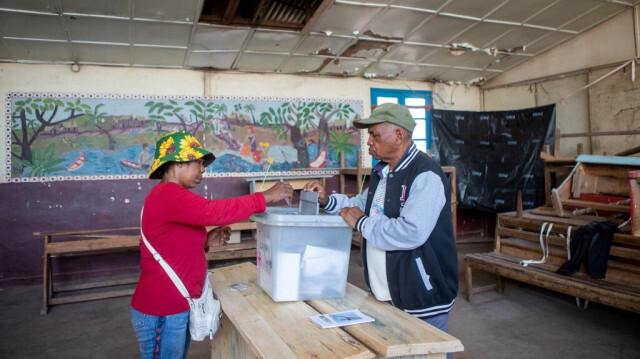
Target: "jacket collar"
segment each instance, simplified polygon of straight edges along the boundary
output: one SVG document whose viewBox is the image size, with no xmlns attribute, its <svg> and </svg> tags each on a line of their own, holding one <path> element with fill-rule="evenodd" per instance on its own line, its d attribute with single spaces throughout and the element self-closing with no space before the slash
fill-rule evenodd
<svg viewBox="0 0 640 359">
<path fill-rule="evenodd" d="M 412 141 L 411 145 L 404 154 L 399 162 L 392 172 L 393 173 L 398 172 L 406 168 L 409 164 L 415 157 L 419 151 L 417 147 L 413 141 Z M 382 179 L 382 171 L 389 163 L 381 161 L 373 167 L 373 171 Z"/>
</svg>

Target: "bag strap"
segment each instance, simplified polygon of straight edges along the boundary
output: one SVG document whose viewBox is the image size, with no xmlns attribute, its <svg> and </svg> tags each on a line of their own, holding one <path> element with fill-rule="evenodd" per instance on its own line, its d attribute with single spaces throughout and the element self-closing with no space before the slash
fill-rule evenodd
<svg viewBox="0 0 640 359">
<path fill-rule="evenodd" d="M 142 208 L 141 212 L 140 229 L 142 238 L 144 243 L 152 254 L 154 259 L 160 264 L 182 295 L 190 302 L 191 298 L 186 288 L 183 283 L 174 271 L 162 257 L 153 247 L 148 241 L 145 236 L 142 230 L 142 217 L 144 208 Z"/>
</svg>

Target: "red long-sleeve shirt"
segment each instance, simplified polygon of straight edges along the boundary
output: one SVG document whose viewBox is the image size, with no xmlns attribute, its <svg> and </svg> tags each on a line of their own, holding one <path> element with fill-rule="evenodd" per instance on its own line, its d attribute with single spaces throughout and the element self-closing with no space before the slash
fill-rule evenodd
<svg viewBox="0 0 640 359">
<path fill-rule="evenodd" d="M 264 212 L 266 204 L 263 194 L 259 193 L 223 200 L 208 200 L 175 183 L 170 182 L 157 184 L 145 199 L 143 216 L 141 226 L 148 241 L 172 268 L 183 282 L 192 297 L 196 298 L 200 296 L 207 269 L 204 247 L 207 237 L 206 226 L 222 226 L 248 219 L 252 214 Z M 149 315 L 162 316 L 180 313 L 189 309 L 188 303 L 180 293 L 159 263 L 155 261 L 145 244 L 141 241 L 141 273 L 139 281 L 132 298 L 131 304 L 134 309 Z"/>
</svg>

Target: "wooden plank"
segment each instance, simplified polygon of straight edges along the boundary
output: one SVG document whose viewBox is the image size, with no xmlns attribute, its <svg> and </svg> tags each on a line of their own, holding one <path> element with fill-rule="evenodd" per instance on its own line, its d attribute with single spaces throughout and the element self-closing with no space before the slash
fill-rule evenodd
<svg viewBox="0 0 640 359">
<path fill-rule="evenodd" d="M 45 247 L 45 252 L 54 255 L 62 255 L 88 253 L 95 253 L 110 250 L 118 250 L 135 249 L 139 248 L 140 235 L 126 236 L 125 235 L 107 239 L 98 239 L 58 242 L 47 243 Z"/>
<path fill-rule="evenodd" d="M 535 265 L 524 267 L 517 262 L 521 259 L 493 253 L 469 254 L 464 257 L 471 267 L 479 269 L 502 276 L 548 289 L 561 293 L 581 298 L 635 312 L 640 314 L 640 292 L 632 289 L 627 292 L 615 291 L 611 285 L 605 286 L 602 281 L 595 285 L 594 281 L 585 280 L 580 278 L 561 276 Z"/>
<path fill-rule="evenodd" d="M 308 301 L 309 305 L 324 314 L 349 310 L 357 308 L 364 313 L 375 318 L 375 322 L 343 327 L 343 329 L 382 357 L 394 357 L 406 355 L 430 354 L 463 351 L 464 349 L 460 341 L 454 337 L 386 303 L 376 300 L 373 296 L 351 284 L 347 283 L 345 298 L 314 300 Z"/>
<path fill-rule="evenodd" d="M 356 340 L 341 329 L 321 329 L 309 320 L 308 316 L 319 313 L 302 301 L 286 302 L 275 302 L 257 285 L 257 271 L 255 265 L 247 262 L 236 265 L 215 269 L 212 284 L 214 291 L 221 302 L 223 311 L 238 332 L 236 338 L 241 338 L 245 343 L 240 345 L 248 345 L 255 357 L 262 358 L 371 358 L 375 355 Z M 220 349 L 228 351 L 220 354 L 219 358 L 234 358 L 232 351 L 225 349 L 236 344 L 222 344 L 231 339 L 222 332 L 216 335 L 212 344 L 212 351 Z M 245 291 L 231 291 L 229 285 L 241 282 L 251 284 Z"/>
<path fill-rule="evenodd" d="M 52 305 L 63 304 L 86 301 L 102 299 L 116 297 L 132 295 L 135 289 L 131 288 L 132 289 L 124 289 L 107 291 L 96 293 L 92 293 L 72 295 L 65 296 L 59 297 L 54 297 L 49 299 L 49 304 Z"/>
<path fill-rule="evenodd" d="M 106 280 L 102 281 L 81 283 L 67 284 L 61 284 L 54 286 L 53 291 L 57 293 L 60 292 L 82 290 L 97 288 L 130 284 L 137 283 L 140 277 L 136 276 L 134 277 L 125 278 Z"/>
<path fill-rule="evenodd" d="M 210 248 L 208 253 L 205 254 L 207 260 L 221 260 L 228 259 L 251 258 L 256 258 L 256 248 L 257 242 L 254 240 L 243 240 L 239 243 L 231 244 L 227 244 L 221 247 L 216 247 Z"/>
<path fill-rule="evenodd" d="M 139 226 L 135 227 L 126 227 L 106 229 L 85 230 L 65 231 L 39 231 L 32 233 L 37 236 L 43 235 L 56 236 L 78 235 L 81 235 L 99 233 L 109 233 L 117 231 L 139 230 Z"/>
</svg>

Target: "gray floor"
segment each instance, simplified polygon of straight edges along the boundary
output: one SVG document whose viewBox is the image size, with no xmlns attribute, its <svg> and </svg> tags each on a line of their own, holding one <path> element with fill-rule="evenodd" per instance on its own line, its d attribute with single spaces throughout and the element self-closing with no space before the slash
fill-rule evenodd
<svg viewBox="0 0 640 359">
<path fill-rule="evenodd" d="M 462 341 L 466 352 L 454 354 L 457 359 L 480 358 L 640 358 L 640 315 L 592 303 L 586 311 L 577 308 L 572 298 L 507 280 L 504 296 L 490 291 L 476 295 L 471 304 L 462 297 L 465 292 L 462 264 L 460 260 L 461 280 L 460 293 L 451 315 L 450 332 Z M 107 299 L 97 301 L 54 306 L 47 316 L 40 316 L 41 286 L 30 286 L 0 289 L 0 305 L 2 312 L 0 323 L 0 358 L 137 358 L 137 345 L 129 320 L 129 297 Z M 362 269 L 359 252 L 356 248 L 352 252 L 349 276 L 350 283 L 363 286 Z M 205 358 L 209 356 L 209 342 L 192 342 L 189 358 Z M 491 243 L 463 244 L 458 245 L 460 259 L 467 253 L 491 250 Z M 488 282 L 492 277 L 476 276 L 475 280 Z"/>
</svg>

